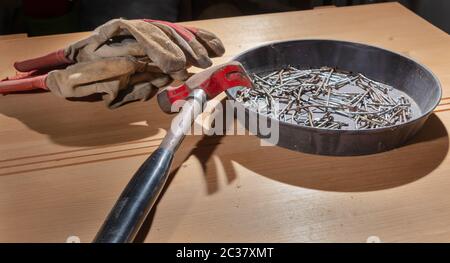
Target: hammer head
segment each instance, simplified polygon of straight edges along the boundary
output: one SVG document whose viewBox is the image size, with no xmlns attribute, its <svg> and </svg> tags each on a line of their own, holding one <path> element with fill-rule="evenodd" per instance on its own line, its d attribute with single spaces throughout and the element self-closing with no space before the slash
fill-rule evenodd
<svg viewBox="0 0 450 263">
<path fill-rule="evenodd" d="M 212 99 L 222 92 L 230 88 L 241 86 L 249 88 L 253 87 L 251 80 L 240 63 L 236 61 L 235 61 L 215 66 L 196 74 L 191 77 L 182 85 L 175 87 L 169 87 L 160 92 L 157 96 L 157 98 L 160 108 L 167 113 L 172 113 L 172 105 L 179 100 L 185 100 L 194 89 L 202 89 L 205 91 L 208 100 Z"/>
</svg>

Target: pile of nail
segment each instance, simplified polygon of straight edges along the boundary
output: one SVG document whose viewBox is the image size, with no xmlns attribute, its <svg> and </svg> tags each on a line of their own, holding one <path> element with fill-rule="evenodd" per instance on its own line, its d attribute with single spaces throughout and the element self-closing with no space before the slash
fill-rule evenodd
<svg viewBox="0 0 450 263">
<path fill-rule="evenodd" d="M 236 94 L 236 100 L 242 103 L 246 107 L 252 109 L 257 112 L 282 121 L 310 127 L 329 129 L 370 129 L 393 126 L 407 121 L 412 118 L 411 103 L 406 96 L 395 92 L 392 86 L 372 80 L 360 73 L 354 73 L 328 67 L 324 67 L 316 69 L 300 69 L 290 66 L 276 71 L 251 75 L 254 85 L 254 89 L 240 89 Z"/>
</svg>

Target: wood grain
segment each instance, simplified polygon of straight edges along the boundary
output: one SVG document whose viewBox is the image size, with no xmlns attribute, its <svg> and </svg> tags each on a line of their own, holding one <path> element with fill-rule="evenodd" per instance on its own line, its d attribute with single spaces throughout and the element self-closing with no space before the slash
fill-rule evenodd
<svg viewBox="0 0 450 263">
<path fill-rule="evenodd" d="M 339 39 L 370 44 L 400 52 L 428 66 L 440 78 L 444 91 L 443 100 L 419 135 L 406 146 L 385 153 L 358 157 L 328 157 L 299 153 L 277 147 L 263 147 L 255 136 L 188 136 L 176 156 L 170 181 L 163 196 L 141 232 L 138 240 L 149 242 L 344 242 L 365 242 L 369 236 L 377 236 L 384 242 L 450 241 L 450 170 L 448 129 L 450 125 L 450 37 L 397 3 L 381 4 L 208 20 L 185 23 L 213 31 L 222 39 L 227 49 L 226 55 L 213 61 L 220 63 L 251 47 L 271 41 L 304 38 Z M 63 242 L 71 235 L 79 236 L 82 242 L 90 242 L 128 180 L 148 155 L 157 147 L 169 126 L 172 116 L 163 114 L 154 100 L 143 103 L 135 103 L 111 112 L 101 103 L 68 102 L 46 93 L 8 95 L 0 98 L 0 242 Z M 0 41 L 0 78 L 15 73 L 11 66 L 14 61 L 44 54 L 88 35 L 88 33 L 71 34 Z"/>
<path fill-rule="evenodd" d="M 20 33 L 18 34 L 1 35 L 0 36 L 0 41 L 9 40 L 19 39 L 22 38 L 26 38 L 28 37 L 26 33 Z"/>
</svg>

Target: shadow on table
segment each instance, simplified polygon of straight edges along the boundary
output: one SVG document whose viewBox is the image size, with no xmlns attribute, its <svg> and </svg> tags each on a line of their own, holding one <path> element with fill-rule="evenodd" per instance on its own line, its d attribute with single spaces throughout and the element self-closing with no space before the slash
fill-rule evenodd
<svg viewBox="0 0 450 263">
<path fill-rule="evenodd" d="M 305 188 L 327 191 L 344 192 L 357 192 L 374 191 L 398 187 L 418 180 L 426 176 L 439 166 L 447 154 L 449 146 L 448 134 L 442 122 L 436 115 L 432 114 L 417 135 L 405 145 L 393 150 L 376 154 L 363 156 L 343 157 L 324 156 L 301 153 L 279 147 L 264 147 L 264 151 L 257 136 L 204 136 L 193 146 L 186 147 L 192 150 L 180 152 L 179 160 L 174 164 L 174 168 L 161 195 L 162 196 L 177 172 L 181 167 L 182 162 L 193 154 L 203 166 L 208 194 L 213 194 L 219 190 L 217 168 L 211 157 L 215 155 L 219 157 L 226 173 L 228 183 L 233 182 L 237 177 L 232 161 L 253 172 L 276 181 Z M 147 218 L 137 237 L 135 242 L 143 242 L 150 230 L 158 202 Z M 225 148 L 230 149 L 244 148 L 244 151 L 234 151 L 229 154 Z M 248 154 L 257 154 L 257 157 L 248 158 Z"/>
<path fill-rule="evenodd" d="M 436 115 L 432 114 L 417 135 L 405 145 L 393 150 L 371 155 L 347 157 L 324 156 L 301 153 L 277 147 L 273 147 L 263 151 L 258 151 L 258 158 L 245 158 L 233 157 L 234 161 L 246 168 L 261 175 L 277 181 L 301 187 L 320 190 L 342 192 L 353 192 L 374 191 L 401 186 L 415 181 L 427 175 L 440 165 L 446 156 L 449 148 L 449 141 L 448 134 L 444 125 Z M 231 159 L 226 157 L 221 159 L 224 165 L 230 165 Z M 260 165 L 269 162 L 270 166 Z M 259 143 L 258 139 L 253 143 Z M 231 167 L 228 171 L 234 171 Z M 283 158 L 276 157 L 283 156 Z"/>
<path fill-rule="evenodd" d="M 232 161 L 253 172 L 279 182 L 306 188 L 328 191 L 345 192 L 356 192 L 373 191 L 398 187 L 415 181 L 427 175 L 439 166 L 446 156 L 449 148 L 449 140 L 447 131 L 443 123 L 436 115 L 432 114 L 417 135 L 405 145 L 389 151 L 370 155 L 345 157 L 339 156 L 325 156 L 302 153 L 279 147 L 260 146 L 260 140 L 255 136 L 204 136 L 193 148 L 186 154 L 179 154 L 187 157 L 193 154 L 202 164 L 207 183 L 207 194 L 214 194 L 218 189 L 218 177 L 216 164 L 211 160 L 211 156 L 215 154 L 219 158 L 227 176 L 227 182 L 231 183 L 237 176 Z M 241 151 L 233 151 L 229 154 L 230 149 L 245 149 Z M 257 154 L 257 157 L 247 158 L 252 154 Z M 176 173 L 180 167 L 176 167 L 172 174 Z"/>
<path fill-rule="evenodd" d="M 29 128 L 41 134 L 47 135 L 51 141 L 59 145 L 74 146 L 97 146 L 115 144 L 139 140 L 157 134 L 160 128 L 165 128 L 164 125 L 168 126 L 172 117 L 161 113 L 155 101 L 148 103 L 136 102 L 114 110 L 107 109 L 103 102 L 67 101 L 48 93 L 38 93 L 36 94 L 13 94 L 1 97 L 0 113 L 20 121 Z M 156 117 L 155 110 L 160 116 Z"/>
<path fill-rule="evenodd" d="M 182 164 L 188 158 L 193 155 L 200 161 L 204 173 L 207 177 L 205 179 L 207 183 L 207 193 L 212 194 L 219 190 L 217 183 L 217 175 L 215 172 L 215 167 L 211 167 L 212 161 L 210 160 L 213 155 L 217 145 L 221 143 L 221 141 L 224 136 L 203 136 L 194 147 L 190 146 L 185 148 L 191 148 L 191 150 L 180 154 L 180 156 L 176 156 L 173 167 L 175 168 L 170 173 L 168 179 L 155 204 L 143 224 L 136 237 L 134 242 L 139 243 L 144 242 L 150 230 L 158 204 L 162 196 L 164 195 L 178 171 L 178 170 L 182 168 Z M 235 178 L 235 173 L 227 173 L 227 180 L 230 184 Z"/>
</svg>

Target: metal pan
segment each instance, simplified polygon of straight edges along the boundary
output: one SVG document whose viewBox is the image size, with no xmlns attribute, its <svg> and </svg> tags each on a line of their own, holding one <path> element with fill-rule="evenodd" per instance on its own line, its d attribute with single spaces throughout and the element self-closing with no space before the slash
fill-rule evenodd
<svg viewBox="0 0 450 263">
<path fill-rule="evenodd" d="M 277 120 L 272 118 L 267 120 L 269 126 L 278 121 L 279 129 L 279 141 L 276 145 L 298 151 L 316 154 L 345 156 L 371 154 L 386 151 L 402 145 L 417 133 L 439 102 L 441 97 L 442 90 L 438 79 L 424 66 L 404 56 L 387 50 L 372 46 L 350 42 L 330 40 L 294 40 L 272 43 L 257 47 L 242 53 L 233 59 L 240 62 L 249 74 L 271 71 L 292 65 L 301 68 L 319 68 L 323 66 L 328 66 L 350 71 L 361 73 L 370 78 L 389 85 L 407 94 L 415 103 L 418 107 L 416 114 L 407 122 L 390 127 L 361 130 L 341 130 L 307 127 Z M 246 119 L 259 116 L 256 111 L 245 108 Z M 228 97 L 234 100 L 240 87 L 227 90 Z M 248 129 L 248 121 L 240 120 L 245 125 Z M 263 137 L 259 131 L 258 136 Z M 238 104 L 238 108 L 244 106 Z"/>
</svg>

